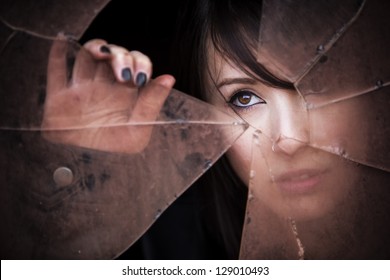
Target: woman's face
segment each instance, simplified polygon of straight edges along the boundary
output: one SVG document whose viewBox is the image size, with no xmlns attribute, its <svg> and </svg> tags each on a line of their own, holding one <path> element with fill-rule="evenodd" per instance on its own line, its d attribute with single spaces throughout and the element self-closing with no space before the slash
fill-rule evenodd
<svg viewBox="0 0 390 280">
<path fill-rule="evenodd" d="M 337 206 L 345 202 L 346 198 L 351 198 L 352 188 L 357 183 L 358 175 L 356 164 L 342 157 L 348 149 L 356 149 L 355 145 L 366 139 L 352 140 L 358 121 L 355 100 L 308 111 L 303 98 L 295 91 L 274 88 L 250 77 L 232 63 L 222 58 L 214 49 L 209 49 L 210 76 L 208 82 L 210 90 L 209 102 L 229 113 L 238 115 L 249 123 L 250 127 L 236 142 L 227 153 L 231 165 L 241 179 L 250 187 L 253 194 L 278 215 L 299 220 L 306 220 L 320 217 L 331 211 L 337 210 Z"/>
</svg>

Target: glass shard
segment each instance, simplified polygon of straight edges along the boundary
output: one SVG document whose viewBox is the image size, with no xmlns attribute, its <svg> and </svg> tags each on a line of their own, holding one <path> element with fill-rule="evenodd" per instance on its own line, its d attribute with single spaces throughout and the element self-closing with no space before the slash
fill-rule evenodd
<svg viewBox="0 0 390 280">
<path fill-rule="evenodd" d="M 385 13 L 389 5 L 380 1 L 348 1 L 342 4 L 336 1 L 308 1 L 296 3 L 281 1 L 265 1 L 260 31 L 259 54 L 258 60 L 277 76 L 294 83 L 297 92 L 284 92 L 287 100 L 294 101 L 283 110 L 269 109 L 268 126 L 260 125 L 260 114 L 250 122 L 256 130 L 253 135 L 252 160 L 246 218 L 243 232 L 240 259 L 389 259 L 390 246 L 387 241 L 390 230 L 388 217 L 390 196 L 389 117 L 389 81 L 390 69 L 386 59 L 390 43 L 388 18 Z M 290 135 L 284 135 L 279 132 L 283 122 L 291 125 Z M 304 138 L 297 135 L 309 135 Z"/>
<path fill-rule="evenodd" d="M 130 246 L 147 230 L 166 208 L 217 160 L 246 129 L 246 124 L 219 111 L 212 106 L 175 90 L 171 91 L 165 101 L 160 95 L 168 90 L 152 82 L 140 90 L 136 88 L 116 82 L 108 66 L 102 61 L 94 61 L 87 52 L 75 42 L 62 37 L 52 40 L 18 30 L 1 51 L 0 86 L 1 90 L 0 137 L 1 151 L 0 156 L 2 184 L 0 216 L 7 226 L 1 233 L 1 258 L 13 259 L 104 259 L 115 258 Z M 153 88 L 155 100 L 161 101 L 161 106 L 143 110 L 138 106 L 148 88 Z"/>
<path fill-rule="evenodd" d="M 342 3 L 336 0 L 328 1 L 274 1 L 264 0 L 263 7 L 259 39 L 258 60 L 261 63 L 276 76 L 294 83 L 319 60 L 324 52 L 326 52 L 345 31 L 359 13 L 364 4 L 364 1 L 349 0 Z"/>
<path fill-rule="evenodd" d="M 240 259 L 380 259 L 387 258 L 389 251 L 387 237 L 390 231 L 388 224 L 390 220 L 387 214 L 389 209 L 390 193 L 388 186 L 390 173 L 377 169 L 354 163 L 339 156 L 308 146 L 303 146 L 300 151 L 292 157 L 287 157 L 280 151 L 273 148 L 274 141 L 257 131 L 253 138 L 253 154 L 246 217 L 243 232 Z"/>
<path fill-rule="evenodd" d="M 85 1 L 81 4 L 79 1 L 73 0 L 62 2 L 46 0 L 41 1 L 23 0 L 3 0 L 0 4 L 0 20 L 12 27 L 17 31 L 23 31 L 39 37 L 56 37 L 59 32 L 70 34 L 76 38 L 79 38 L 102 8 L 110 1 L 108 0 L 89 0 Z"/>
</svg>

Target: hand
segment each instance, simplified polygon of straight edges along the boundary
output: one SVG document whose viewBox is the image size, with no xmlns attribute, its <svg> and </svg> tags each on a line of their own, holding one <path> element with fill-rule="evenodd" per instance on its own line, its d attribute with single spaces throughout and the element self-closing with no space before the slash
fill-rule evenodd
<svg viewBox="0 0 390 280">
<path fill-rule="evenodd" d="M 70 81 L 68 75 L 66 56 L 70 42 L 63 40 L 56 40 L 53 44 L 49 56 L 47 80 L 47 92 L 41 129 L 44 138 L 50 141 L 112 152 L 133 153 L 141 152 L 149 142 L 153 126 L 145 124 L 155 121 L 175 81 L 171 75 L 162 75 L 151 81 L 152 64 L 147 56 L 137 51 L 129 51 L 119 46 L 109 45 L 103 40 L 96 39 L 88 42 L 77 53 Z"/>
</svg>

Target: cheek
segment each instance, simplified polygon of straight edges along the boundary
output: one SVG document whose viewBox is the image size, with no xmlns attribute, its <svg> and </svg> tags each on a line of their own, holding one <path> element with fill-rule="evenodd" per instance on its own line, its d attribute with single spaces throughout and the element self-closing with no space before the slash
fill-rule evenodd
<svg viewBox="0 0 390 280">
<path fill-rule="evenodd" d="M 236 173 L 244 183 L 248 186 L 249 182 L 249 176 L 251 168 L 252 153 L 253 133 L 252 129 L 248 129 L 235 143 L 227 152 L 227 156 L 232 167 Z"/>
<path fill-rule="evenodd" d="M 343 155 L 351 155 L 353 158 L 360 157 L 365 154 L 367 149 L 368 135 L 367 131 L 369 129 L 363 124 L 367 123 L 361 120 L 364 113 L 362 110 L 358 110 L 359 106 L 353 101 L 348 102 L 342 102 L 314 110 L 310 111 L 310 126 L 311 142 L 316 146 L 332 153 Z"/>
</svg>

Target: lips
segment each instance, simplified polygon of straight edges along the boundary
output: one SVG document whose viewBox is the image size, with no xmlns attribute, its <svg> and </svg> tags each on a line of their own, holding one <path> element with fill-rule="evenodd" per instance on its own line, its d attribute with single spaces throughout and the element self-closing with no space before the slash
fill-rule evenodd
<svg viewBox="0 0 390 280">
<path fill-rule="evenodd" d="M 315 190 L 319 185 L 323 177 L 327 170 L 317 169 L 302 169 L 300 170 L 290 171 L 279 175 L 274 178 L 274 183 L 284 192 L 294 194 L 302 194 L 311 192 Z"/>
</svg>

